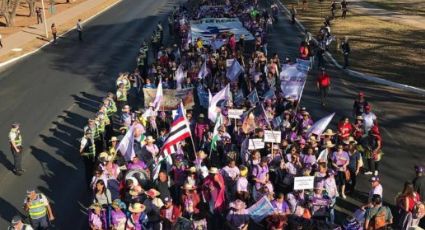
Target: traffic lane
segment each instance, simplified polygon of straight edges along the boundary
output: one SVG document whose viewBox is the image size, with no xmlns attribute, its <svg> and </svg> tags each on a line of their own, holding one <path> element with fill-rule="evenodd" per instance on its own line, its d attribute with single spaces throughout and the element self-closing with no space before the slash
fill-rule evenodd
<svg viewBox="0 0 425 230">
<path fill-rule="evenodd" d="M 88 84 L 94 84 L 95 88 L 104 89 L 112 85 L 113 79 L 120 70 L 128 70 L 129 65 L 134 65 L 134 63 L 142 35 L 148 36 L 158 19 L 153 14 L 165 5 L 166 1 L 157 1 L 151 2 L 145 1 L 141 4 L 136 1 L 125 1 L 115 6 L 113 12 L 109 11 L 89 23 L 85 28 L 84 38 L 86 42 L 78 43 L 71 33 L 69 37 L 59 40 L 58 45 L 47 47 L 36 54 L 18 63 L 5 72 L 0 82 L 1 87 L 0 96 L 4 98 L 9 98 L 13 100 L 2 100 L 0 108 L 2 109 L 0 117 L 0 133 L 8 133 L 11 123 L 19 120 L 22 124 L 22 133 L 26 144 L 32 143 L 40 130 L 64 109 L 71 105 L 73 99 L 68 96 L 79 92 Z M 7 139 L 3 137 L 0 142 L 0 151 L 7 155 L 7 159 L 11 160 Z M 118 13 L 118 18 L 114 19 L 114 12 Z M 141 12 L 147 12 L 143 16 Z"/>
<path fill-rule="evenodd" d="M 143 37 L 148 37 L 159 19 L 163 20 L 172 6 L 171 2 L 159 1 L 140 5 L 135 0 L 123 6 L 120 4 L 110 11 L 125 12 L 127 23 L 123 23 L 119 26 L 108 24 L 101 20 L 102 16 L 95 19 L 95 27 L 86 26 L 84 37 L 88 44 L 91 39 L 98 39 L 99 31 L 103 36 L 101 41 L 92 46 L 86 46 L 93 63 L 87 66 L 86 59 L 82 58 L 77 46 L 72 44 L 72 37 L 60 40 L 56 47 L 49 47 L 51 52 L 43 54 L 53 55 L 58 59 L 46 64 L 54 70 L 48 70 L 61 77 L 77 78 L 82 73 L 86 74 L 79 88 L 75 87 L 73 92 L 63 91 L 73 87 L 74 81 L 68 82 L 59 82 L 65 86 L 59 90 L 65 93 L 70 102 L 68 108 L 65 102 L 60 104 L 59 113 L 52 112 L 54 118 L 49 121 L 43 129 L 35 129 L 37 134 L 32 143 L 26 138 L 27 142 L 31 143 L 24 164 L 28 172 L 17 180 L 15 175 L 7 174 L 2 181 L 0 205 L 2 203 L 0 226 L 7 226 L 7 223 L 13 215 L 21 210 L 22 203 L 25 192 L 29 187 L 34 187 L 47 195 L 52 201 L 57 218 L 56 225 L 61 229 L 84 229 L 86 211 L 84 207 L 87 203 L 88 197 L 83 178 L 82 166 L 77 153 L 78 140 L 81 136 L 81 129 L 87 120 L 95 111 L 98 106 L 97 102 L 105 95 L 107 89 L 113 87 L 113 83 L 119 71 L 130 70 L 135 67 L 135 62 L 137 51 Z M 82 66 L 86 65 L 89 72 L 71 69 L 71 66 Z M 65 61 L 71 61 L 60 68 L 51 64 L 61 63 Z M 61 56 L 58 56 L 54 49 L 62 46 Z M 140 12 L 149 12 L 145 16 L 141 16 Z M 118 44 L 112 45 L 117 41 L 121 41 L 123 45 Z M 106 15 L 105 20 L 109 19 L 112 15 Z M 98 27 L 108 29 L 102 32 Z M 67 60 L 63 59 L 62 55 L 66 55 Z M 33 58 L 49 58 L 36 56 Z M 119 31 L 112 30 L 115 26 Z M 114 16 L 114 12 L 107 11 Z M 98 55 L 91 55 L 97 51 Z M 89 74 L 98 74 L 93 77 Z M 93 35 L 89 32 L 93 30 Z M 97 72 L 100 68 L 102 72 Z"/>
</svg>

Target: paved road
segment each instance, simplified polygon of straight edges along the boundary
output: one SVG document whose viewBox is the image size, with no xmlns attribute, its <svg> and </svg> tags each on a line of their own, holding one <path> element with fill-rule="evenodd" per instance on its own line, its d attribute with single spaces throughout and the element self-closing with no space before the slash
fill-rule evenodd
<svg viewBox="0 0 425 230">
<path fill-rule="evenodd" d="M 2 99 L 0 106 L 0 133 L 4 134 L 0 141 L 0 192 L 0 229 L 4 228 L 7 221 L 16 213 L 22 211 L 21 206 L 27 187 L 35 187 L 44 193 L 53 201 L 59 229 L 83 229 L 85 221 L 83 205 L 87 203 L 87 193 L 84 188 L 81 167 L 76 148 L 77 140 L 81 135 L 81 128 L 87 119 L 96 109 L 99 98 L 105 94 L 118 72 L 133 69 L 138 45 L 142 39 L 148 35 L 160 17 L 164 17 L 171 4 L 165 0 L 147 1 L 126 0 L 86 25 L 85 43 L 77 44 L 75 34 L 60 40 L 58 45 L 47 48 L 9 68 L 0 75 L 0 95 Z M 310 74 L 301 103 L 311 109 L 313 117 L 317 119 L 332 112 L 337 112 L 333 125 L 341 116 L 350 114 L 352 101 L 358 90 L 364 90 L 379 118 L 383 130 L 385 155 L 382 166 L 382 178 L 384 186 L 384 199 L 388 202 L 392 202 L 394 196 L 401 188 L 403 181 L 413 177 L 412 165 L 420 161 L 425 161 L 420 152 L 425 146 L 425 103 L 422 97 L 405 93 L 395 89 L 349 78 L 344 73 L 329 67 L 333 80 L 333 88 L 331 92 L 329 106 L 322 110 L 314 83 L 315 73 Z M 11 158 L 8 148 L 6 135 L 10 124 L 15 121 L 21 121 L 26 147 L 24 165 L 28 172 L 22 177 L 16 177 L 5 169 L 11 167 Z M 294 57 L 302 36 L 293 26 L 288 24 L 287 18 L 282 16 L 280 22 L 275 28 L 270 37 L 270 53 L 277 51 L 282 57 L 289 56 Z M 352 211 L 359 198 L 338 201 L 342 208 Z M 360 181 L 359 190 L 366 192 L 368 183 L 363 175 Z"/>
<path fill-rule="evenodd" d="M 0 96 L 3 98 L 0 103 L 0 176 L 0 229 L 5 229 L 8 221 L 16 213 L 22 211 L 22 203 L 27 187 L 35 187 L 52 200 L 57 219 L 56 224 L 61 229 L 83 229 L 85 208 L 80 204 L 86 204 L 87 193 L 83 181 L 82 164 L 78 156 L 78 139 L 82 134 L 81 128 L 96 109 L 98 100 L 113 86 L 113 82 L 119 72 L 134 69 L 138 47 L 144 38 L 150 37 L 153 30 L 159 20 L 163 20 L 177 1 L 167 0 L 125 0 L 85 25 L 84 42 L 79 44 L 75 33 L 60 39 L 57 45 L 49 46 L 3 71 L 0 76 Z M 8 171 L 12 166 L 12 158 L 8 148 L 7 135 L 10 126 L 15 120 L 21 123 L 25 149 L 24 166 L 28 172 L 19 178 Z"/>
</svg>

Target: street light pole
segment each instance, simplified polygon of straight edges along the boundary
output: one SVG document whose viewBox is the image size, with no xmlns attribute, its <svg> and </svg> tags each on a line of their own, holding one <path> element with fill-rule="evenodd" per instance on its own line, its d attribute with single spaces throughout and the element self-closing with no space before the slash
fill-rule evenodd
<svg viewBox="0 0 425 230">
<path fill-rule="evenodd" d="M 47 24 L 47 20 L 45 12 L 44 0 L 41 0 L 43 11 L 42 11 L 43 13 L 43 17 L 44 19 L 43 22 L 44 20 L 45 34 L 47 40 L 49 38 L 48 33 Z"/>
</svg>

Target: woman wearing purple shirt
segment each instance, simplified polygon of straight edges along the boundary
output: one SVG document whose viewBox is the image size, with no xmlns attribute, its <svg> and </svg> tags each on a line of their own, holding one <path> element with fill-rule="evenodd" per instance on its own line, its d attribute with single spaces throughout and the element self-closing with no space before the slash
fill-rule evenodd
<svg viewBox="0 0 425 230">
<path fill-rule="evenodd" d="M 337 172 L 337 179 L 339 190 L 340 188 L 342 198 L 346 198 L 345 193 L 345 185 L 346 183 L 345 172 L 349 163 L 349 156 L 347 152 L 343 150 L 343 146 L 342 145 L 338 145 L 337 149 L 338 150 L 333 153 L 331 160 L 332 158 L 332 164 L 335 169 Z"/>
<path fill-rule="evenodd" d="M 127 209 L 125 203 L 118 199 L 117 199 L 113 201 L 112 206 L 113 210 L 111 212 L 111 216 L 112 228 L 115 230 L 125 230 L 125 224 L 127 219 L 126 215 L 123 210 Z"/>
</svg>

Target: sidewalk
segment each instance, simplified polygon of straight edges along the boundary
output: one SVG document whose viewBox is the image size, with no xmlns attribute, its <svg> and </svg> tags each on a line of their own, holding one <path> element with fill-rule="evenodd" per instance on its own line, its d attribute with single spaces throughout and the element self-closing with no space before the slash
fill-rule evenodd
<svg viewBox="0 0 425 230">
<path fill-rule="evenodd" d="M 361 0 L 349 0 L 349 10 L 356 15 L 362 15 L 375 17 L 378 19 L 391 22 L 419 28 L 425 30 L 425 17 L 417 15 L 410 15 L 401 13 L 396 11 L 392 11 L 380 8 L 372 4 L 365 2 Z"/>
<path fill-rule="evenodd" d="M 58 31 L 58 36 L 72 29 L 76 24 L 78 18 L 85 20 L 120 1 L 121 0 L 88 0 L 77 5 L 47 19 L 47 27 L 49 35 L 49 39 L 46 41 L 44 24 L 37 24 L 27 27 L 20 31 L 7 37 L 2 40 L 3 46 L 0 50 L 0 66 L 5 62 L 23 55 L 35 50 L 48 43 L 49 43 L 52 38 L 50 27 L 53 22 L 54 22 Z"/>
</svg>

